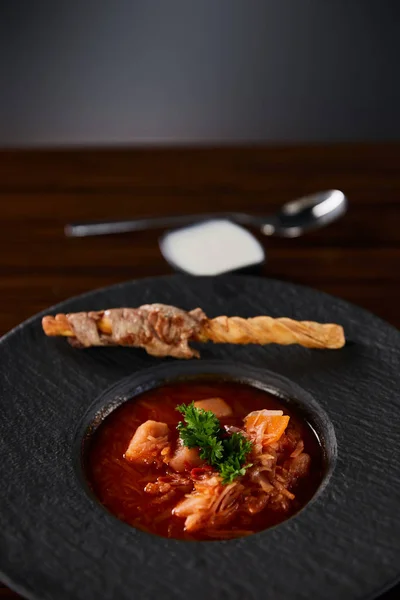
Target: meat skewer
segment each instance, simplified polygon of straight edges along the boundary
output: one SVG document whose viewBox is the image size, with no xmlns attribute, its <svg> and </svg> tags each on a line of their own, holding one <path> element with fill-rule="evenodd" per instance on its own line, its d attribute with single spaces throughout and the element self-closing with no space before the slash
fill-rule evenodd
<svg viewBox="0 0 400 600">
<path fill-rule="evenodd" d="M 200 353 L 189 347 L 189 341 L 240 344 L 258 344 L 263 345 L 273 343 L 282 345 L 297 344 L 309 348 L 320 348 L 335 349 L 343 347 L 345 343 L 343 328 L 336 324 L 323 324 L 307 321 L 297 321 L 287 318 L 273 318 L 266 316 L 248 318 L 220 316 L 210 320 L 200 308 L 188 312 L 175 307 L 161 304 L 152 304 L 134 308 L 118 308 L 101 311 L 64 314 L 43 317 L 42 324 L 45 334 L 49 336 L 67 336 L 71 344 L 78 347 L 115 345 L 141 347 L 153 356 L 173 356 L 177 358 L 187 358 L 198 357 Z"/>
</svg>

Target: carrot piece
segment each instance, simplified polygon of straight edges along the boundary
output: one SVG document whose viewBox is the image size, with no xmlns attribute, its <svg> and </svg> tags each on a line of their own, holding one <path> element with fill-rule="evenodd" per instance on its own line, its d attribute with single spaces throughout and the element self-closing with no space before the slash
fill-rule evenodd
<svg viewBox="0 0 400 600">
<path fill-rule="evenodd" d="M 268 422 L 266 432 L 268 436 L 268 443 L 272 443 L 278 441 L 285 431 L 289 423 L 290 417 L 286 415 L 280 416 L 272 416 L 268 417 Z"/>
<path fill-rule="evenodd" d="M 263 445 L 267 445 L 278 441 L 285 431 L 288 425 L 290 418 L 288 415 L 278 414 L 282 411 L 276 411 L 260 410 L 249 414 L 245 419 L 245 427 L 249 434 L 262 434 Z"/>
</svg>

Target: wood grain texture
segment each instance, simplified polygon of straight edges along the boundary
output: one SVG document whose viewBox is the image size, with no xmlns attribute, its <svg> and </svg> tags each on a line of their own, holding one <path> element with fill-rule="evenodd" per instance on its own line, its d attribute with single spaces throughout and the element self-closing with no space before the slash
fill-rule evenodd
<svg viewBox="0 0 400 600">
<path fill-rule="evenodd" d="M 353 145 L 233 148 L 154 150 L 91 150 L 27 152 L 0 152 L 0 196 L 1 218 L 0 255 L 0 333 L 4 333 L 34 313 L 76 294 L 129 279 L 172 272 L 161 257 L 157 244 L 158 232 L 69 240 L 63 236 L 63 227 L 68 221 L 128 218 L 141 215 L 219 210 L 245 210 L 260 214 L 276 210 L 280 204 L 303 194 L 333 187 L 342 189 L 350 199 L 349 213 L 340 223 L 296 240 L 263 239 L 268 259 L 264 272 L 267 276 L 311 286 L 359 304 L 399 327 L 400 271 L 398 267 L 400 256 L 400 144 Z M 0 598 L 17 598 L 10 590 L 0 587 Z"/>
</svg>

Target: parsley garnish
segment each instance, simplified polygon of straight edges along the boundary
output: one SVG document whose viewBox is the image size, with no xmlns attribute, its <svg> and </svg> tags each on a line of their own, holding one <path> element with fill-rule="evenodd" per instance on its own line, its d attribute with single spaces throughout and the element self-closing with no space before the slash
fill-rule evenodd
<svg viewBox="0 0 400 600">
<path fill-rule="evenodd" d="M 231 483 L 236 477 L 245 475 L 246 469 L 253 465 L 250 464 L 244 465 L 247 456 L 252 448 L 251 442 L 240 433 L 235 431 L 231 436 L 226 438 L 222 441 L 224 449 L 224 460 L 220 465 L 220 472 L 224 483 Z"/>
<path fill-rule="evenodd" d="M 251 442 L 240 433 L 236 432 L 226 437 L 226 432 L 222 429 L 219 420 L 212 411 L 196 408 L 193 401 L 190 405 L 182 404 L 176 408 L 184 416 L 184 422 L 178 423 L 177 427 L 182 443 L 189 448 L 198 447 L 201 458 L 220 472 L 223 484 L 231 483 L 236 477 L 243 476 L 250 464 L 245 465 L 246 458 L 252 447 Z"/>
</svg>

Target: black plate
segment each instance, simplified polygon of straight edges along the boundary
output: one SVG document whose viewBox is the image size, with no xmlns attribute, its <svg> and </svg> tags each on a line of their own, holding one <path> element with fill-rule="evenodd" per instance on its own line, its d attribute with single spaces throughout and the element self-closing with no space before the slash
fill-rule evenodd
<svg viewBox="0 0 400 600">
<path fill-rule="evenodd" d="M 44 337 L 38 315 L 3 338 L 0 344 L 1 395 L 0 438 L 1 465 L 0 510 L 0 578 L 27 597 L 38 599 L 163 599 L 244 598 L 351 600 L 374 598 L 397 581 L 400 574 L 399 464 L 400 380 L 400 334 L 392 327 L 361 309 L 315 291 L 276 281 L 239 277 L 193 279 L 175 276 L 133 282 L 98 291 L 63 303 L 49 312 L 71 311 L 156 302 L 170 303 L 189 309 L 200 305 L 209 316 L 224 314 L 287 316 L 302 319 L 343 323 L 349 342 L 342 351 L 312 351 L 297 347 L 243 347 L 203 345 L 202 359 L 222 360 L 251 365 L 250 379 L 264 383 L 272 377 L 266 371 L 276 372 L 279 389 L 288 379 L 313 397 L 334 426 L 338 449 L 336 465 L 326 486 L 304 510 L 281 525 L 248 538 L 222 542 L 181 542 L 148 535 L 122 524 L 89 497 L 80 478 L 76 460 L 85 415 L 96 398 L 110 386 L 144 368 L 170 364 L 172 376 L 176 366 L 174 359 L 158 360 L 136 349 L 104 348 L 78 352 L 63 340 Z M 179 369 L 197 370 L 201 362 L 180 363 Z M 221 371 L 232 369 L 221 362 Z M 147 381 L 158 381 L 151 373 Z"/>
</svg>

